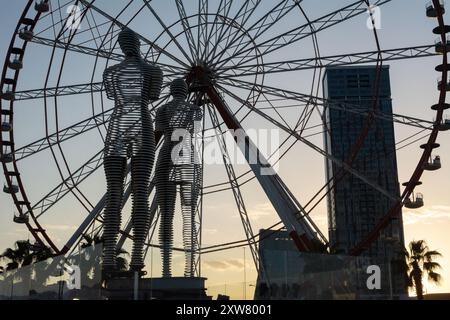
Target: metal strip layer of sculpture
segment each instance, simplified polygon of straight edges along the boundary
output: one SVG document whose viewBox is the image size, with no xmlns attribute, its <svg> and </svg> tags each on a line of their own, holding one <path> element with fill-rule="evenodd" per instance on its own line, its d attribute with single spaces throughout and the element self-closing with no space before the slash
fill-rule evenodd
<svg viewBox="0 0 450 320">
<path fill-rule="evenodd" d="M 104 239 L 104 270 L 114 270 L 116 266 L 116 246 L 121 224 L 121 214 L 127 163 L 127 159 L 131 158 L 132 211 L 133 241 L 132 257 L 130 266 L 133 271 L 140 271 L 144 267 L 143 256 L 143 248 L 150 224 L 149 217 L 148 189 L 151 171 L 153 167 L 155 148 L 155 141 L 152 121 L 148 106 L 153 101 L 159 99 L 162 87 L 163 73 L 156 65 L 147 62 L 140 56 L 140 42 L 138 37 L 131 29 L 124 29 L 119 35 L 118 39 L 120 47 L 125 55 L 124 61 L 105 70 L 104 75 L 104 83 L 108 98 L 115 101 L 115 108 L 111 118 L 105 143 L 104 158 L 104 166 L 107 183 L 107 196 L 104 217 L 103 235 Z"/>
<path fill-rule="evenodd" d="M 195 217 L 202 177 L 200 165 L 196 158 L 196 151 L 192 142 L 195 128 L 195 121 L 200 121 L 203 116 L 200 107 L 187 102 L 188 90 L 186 82 L 181 79 L 175 79 L 171 85 L 172 101 L 158 109 L 156 116 L 156 131 L 164 134 L 164 142 L 158 157 L 155 174 L 156 182 L 156 195 L 160 211 L 160 231 L 159 238 L 161 246 L 163 277 L 172 277 L 171 260 L 173 241 L 173 222 L 177 192 L 177 185 L 180 190 L 181 209 L 183 218 L 183 243 L 186 254 L 185 277 L 193 277 L 195 266 L 196 234 Z"/>
</svg>

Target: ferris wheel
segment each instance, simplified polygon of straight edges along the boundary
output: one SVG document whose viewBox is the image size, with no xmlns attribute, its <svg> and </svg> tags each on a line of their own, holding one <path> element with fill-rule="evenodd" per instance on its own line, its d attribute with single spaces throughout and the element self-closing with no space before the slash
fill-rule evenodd
<svg viewBox="0 0 450 320">
<path fill-rule="evenodd" d="M 321 204 L 343 175 L 351 175 L 391 201 L 392 206 L 349 253 L 359 255 L 375 242 L 394 217 L 400 215 L 402 207 L 417 208 L 423 206 L 423 196 L 415 191 L 424 172 L 441 169 L 440 156 L 434 156 L 438 134 L 450 128 L 443 112 L 450 107 L 445 100 L 448 89 L 447 34 L 450 30 L 444 21 L 445 8 L 440 1 L 434 0 L 426 6 L 426 15 L 436 20 L 438 26 L 432 31 L 441 38 L 435 44 L 382 48 L 376 26 L 375 6 L 388 9 L 395 0 L 326 1 L 316 8 L 308 0 L 244 1 L 220 0 L 215 1 L 105 0 L 28 0 L 17 24 L 7 54 L 1 79 L 1 125 L 0 153 L 5 179 L 4 192 L 10 195 L 15 205 L 13 222 L 25 225 L 38 243 L 49 247 L 57 254 L 65 254 L 73 250 L 84 237 L 101 234 L 105 201 L 102 183 L 103 149 L 106 131 L 113 109 L 112 102 L 107 100 L 102 78 L 103 70 L 124 58 L 117 43 L 118 33 L 126 27 L 134 31 L 141 41 L 141 56 L 160 67 L 165 78 L 161 98 L 149 107 L 153 115 L 169 98 L 168 89 L 171 81 L 181 77 L 189 84 L 191 101 L 203 109 L 204 117 L 199 135 L 202 152 L 207 139 L 216 139 L 227 178 L 209 182 L 205 161 L 200 197 L 198 201 L 194 236 L 197 273 L 200 268 L 200 255 L 247 245 L 258 268 L 258 241 L 249 216 L 242 187 L 251 182 L 257 183 L 281 222 L 267 228 L 286 228 L 300 251 L 328 251 L 328 241 L 312 218 L 315 209 Z M 321 79 L 326 67 L 375 64 L 378 81 L 384 63 L 408 60 L 413 64 L 431 56 L 442 56 L 442 62 L 435 70 L 440 73 L 438 102 L 430 103 L 436 114 L 434 120 L 417 118 L 407 114 L 383 114 L 378 108 L 378 92 L 373 92 L 373 110 L 362 111 L 349 102 L 332 103 L 321 96 Z M 372 127 L 377 120 L 388 121 L 414 130 L 397 147 L 414 146 L 418 137 L 425 141 L 415 169 L 400 196 L 396 196 L 352 166 Z M 308 199 L 293 192 L 274 166 L 292 160 L 293 150 L 300 144 L 305 152 L 331 162 L 340 169 L 339 175 L 331 178 Z M 246 238 L 206 246 L 202 245 L 202 220 L 208 213 L 202 208 L 209 196 L 224 193 L 232 194 Z M 334 157 L 317 141 L 327 129 L 324 113 L 327 108 L 358 115 L 367 120 L 345 161 Z M 239 146 L 249 164 L 242 173 L 234 167 L 225 139 L 227 132 L 251 128 L 274 128 L 282 133 L 282 143 L 269 154 L 264 154 L 247 134 Z M 372 30 L 364 50 L 328 55 L 319 41 L 321 34 L 339 34 L 341 26 L 368 18 Z M 72 235 L 58 245 L 46 226 L 53 218 L 77 225 Z M 153 218 L 146 246 L 151 247 L 160 214 L 151 183 L 149 215 Z M 119 247 L 132 237 L 130 220 L 122 225 Z M 124 203 L 130 198 L 131 188 L 128 181 Z M 302 168 L 293 174 L 300 180 Z M 68 207 L 79 211 L 76 217 Z"/>
</svg>

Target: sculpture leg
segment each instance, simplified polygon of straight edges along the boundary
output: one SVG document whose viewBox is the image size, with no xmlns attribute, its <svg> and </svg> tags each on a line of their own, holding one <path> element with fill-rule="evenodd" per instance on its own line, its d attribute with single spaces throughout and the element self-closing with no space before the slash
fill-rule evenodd
<svg viewBox="0 0 450 320">
<path fill-rule="evenodd" d="M 150 180 L 150 173 L 152 168 L 152 164 L 149 160 L 147 156 L 138 155 L 131 158 L 132 210 L 133 242 L 132 254 L 130 268 L 134 271 L 140 271 L 144 267 L 143 254 L 144 244 L 150 228 L 148 192 Z"/>
<path fill-rule="evenodd" d="M 193 277 L 194 275 L 195 252 L 196 246 L 195 247 L 196 240 L 195 221 L 196 205 L 197 201 L 194 192 L 192 183 L 186 183 L 181 185 L 181 201 L 183 224 L 183 239 L 184 249 L 186 250 L 185 257 L 185 271 L 184 273 L 185 277 Z"/>
<path fill-rule="evenodd" d="M 149 210 L 149 193 L 150 177 L 153 166 L 155 150 L 154 135 L 152 124 L 148 114 L 144 113 L 142 121 L 143 125 L 142 133 L 140 137 L 141 140 L 134 146 L 138 150 L 134 150 L 131 162 L 132 205 L 133 247 L 130 268 L 134 271 L 141 271 L 144 266 L 144 245 L 151 225 Z"/>
<path fill-rule="evenodd" d="M 104 167 L 107 184 L 107 193 L 106 204 L 104 212 L 103 237 L 104 241 L 103 253 L 104 257 L 103 265 L 105 270 L 112 270 L 116 268 L 116 246 L 121 224 L 121 214 L 123 199 L 124 187 L 124 183 L 126 172 L 126 158 L 118 156 L 105 156 L 104 163 Z"/>
<path fill-rule="evenodd" d="M 162 265 L 162 273 L 163 277 L 172 277 L 171 268 L 171 264 L 173 241 L 173 222 L 176 199 L 176 184 L 167 180 L 163 181 L 158 181 L 156 189 L 157 195 L 157 199 L 160 210 L 160 225 L 159 238 L 161 247 Z"/>
</svg>

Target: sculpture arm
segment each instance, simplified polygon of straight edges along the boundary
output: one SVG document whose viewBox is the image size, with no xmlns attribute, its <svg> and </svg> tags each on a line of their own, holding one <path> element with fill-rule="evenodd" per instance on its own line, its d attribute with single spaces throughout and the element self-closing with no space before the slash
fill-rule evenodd
<svg viewBox="0 0 450 320">
<path fill-rule="evenodd" d="M 166 124 L 166 111 L 167 105 L 164 105 L 157 109 L 155 119 L 155 127 L 154 131 L 155 137 L 155 143 L 158 144 L 164 133 L 165 128 Z"/>
<path fill-rule="evenodd" d="M 153 64 L 148 66 L 148 73 L 150 81 L 150 101 L 155 101 L 159 99 L 162 90 L 163 80 L 163 73 L 161 69 L 156 65 Z"/>
<path fill-rule="evenodd" d="M 166 105 L 162 105 L 156 112 L 155 121 L 155 132 L 164 132 L 165 128 L 165 113 Z"/>
<path fill-rule="evenodd" d="M 114 90 L 113 85 L 113 76 L 112 69 L 110 68 L 108 68 L 104 71 L 103 76 L 103 83 L 105 87 L 107 98 L 111 100 L 115 100 Z"/>
</svg>

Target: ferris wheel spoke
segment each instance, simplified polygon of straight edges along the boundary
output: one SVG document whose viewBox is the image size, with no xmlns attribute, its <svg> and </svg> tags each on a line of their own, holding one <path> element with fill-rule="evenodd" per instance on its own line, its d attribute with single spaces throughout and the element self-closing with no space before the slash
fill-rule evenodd
<svg viewBox="0 0 450 320">
<path fill-rule="evenodd" d="M 273 154 L 269 156 L 267 160 L 273 162 L 273 165 L 275 165 L 281 161 L 282 159 L 294 145 L 298 144 L 300 142 L 294 138 L 295 141 L 290 144 L 282 154 L 278 156 L 278 160 L 274 160 L 273 158 L 280 148 L 289 142 L 293 138 L 290 136 L 284 139 L 284 140 Z M 230 187 L 225 187 L 230 183 L 227 181 L 218 183 L 206 186 L 202 189 L 207 190 L 214 189 L 210 191 L 203 191 L 203 194 L 206 195 L 224 191 L 230 190 Z M 252 173 L 252 169 L 248 171 L 243 173 L 235 179 L 241 187 L 242 186 L 257 178 L 255 176 L 247 177 Z M 301 136 L 305 131 L 309 131 L 319 127 L 323 127 L 323 123 L 306 128 L 302 130 L 296 130 Z M 327 132 L 322 130 L 321 131 L 312 133 L 308 133 L 307 135 L 304 135 L 304 138 L 310 138 L 314 137 L 318 135 L 322 135 Z M 405 139 L 405 141 L 409 140 L 413 137 L 409 137 L 411 138 Z"/>
<path fill-rule="evenodd" d="M 80 225 L 75 232 L 69 239 L 62 250 L 63 253 L 69 252 L 69 250 L 73 249 L 76 243 L 82 240 L 82 236 L 86 233 L 89 228 L 91 228 L 96 221 L 103 222 L 101 218 L 101 214 L 105 206 L 107 197 L 105 193 L 102 198 L 98 202 L 89 213 Z M 131 194 L 131 187 L 130 182 L 127 182 L 125 186 L 126 189 L 124 193 L 123 205 L 127 202 Z M 97 232 L 100 232 L 102 227 L 102 223 L 98 228 Z M 127 175 L 130 170 L 130 165 L 128 165 L 127 170 Z"/>
<path fill-rule="evenodd" d="M 255 113 L 276 126 L 288 134 L 297 139 L 304 144 L 315 151 L 328 159 L 341 168 L 357 178 L 385 196 L 390 199 L 396 202 L 400 200 L 400 199 L 381 186 L 374 182 L 369 179 L 346 163 L 335 157 L 315 144 L 303 137 L 296 131 L 290 129 L 269 115 L 265 113 L 251 105 L 246 101 L 240 98 L 235 94 L 224 88 L 219 86 L 220 89 L 225 91 L 229 95 L 237 102 L 244 105 Z"/>
<path fill-rule="evenodd" d="M 57 13 L 58 10 L 59 14 L 59 15 L 61 18 L 62 21 L 62 16 L 61 9 L 65 7 L 73 2 L 73 0 L 69 0 L 64 2 L 58 1 L 58 6 L 55 5 L 54 2 L 50 1 L 49 0 L 50 8 L 49 12 L 46 13 L 41 15 L 39 19 L 41 21 Z"/>
<path fill-rule="evenodd" d="M 156 51 L 150 56 L 157 56 L 161 54 L 169 58 L 173 61 L 186 68 L 189 68 L 189 65 L 167 51 L 158 46 L 158 45 L 140 34 L 134 30 L 133 30 L 138 36 L 141 41 L 146 44 L 149 45 L 150 49 Z M 129 26 L 122 23 L 115 18 L 111 16 L 91 3 L 90 3 L 85 0 L 78 0 L 84 5 L 95 11 L 105 18 L 109 20 L 116 25 L 121 28 L 130 28 Z M 147 6 L 147 0 L 143 0 L 144 4 L 139 11 L 140 11 Z"/>
<path fill-rule="evenodd" d="M 38 37 L 34 37 L 30 42 L 51 47 L 55 47 L 63 50 L 67 50 L 96 57 L 99 57 L 116 61 L 123 61 L 125 55 L 118 53 L 112 51 L 114 50 L 109 51 L 101 49 L 88 47 L 86 46 L 70 43 L 66 43 L 60 40 L 49 39 Z M 158 64 L 164 73 L 180 73 L 188 69 L 183 67 L 160 62 Z"/>
<path fill-rule="evenodd" d="M 251 36 L 251 40 L 244 41 L 244 38 L 242 37 L 238 44 L 233 47 L 234 41 L 226 46 L 231 48 L 229 49 L 235 49 L 231 56 L 236 56 L 237 52 L 246 48 L 250 45 L 255 44 L 256 40 L 263 34 L 267 32 L 278 23 L 280 23 L 284 17 L 292 11 L 295 7 L 299 6 L 298 1 L 292 1 L 286 0 L 281 2 L 270 10 L 256 23 L 247 30 L 246 30 Z M 241 57 L 242 60 L 246 57 Z M 221 56 L 217 59 L 220 60 Z M 255 33 L 253 36 L 253 32 Z"/>
<path fill-rule="evenodd" d="M 113 109 L 110 109 L 78 123 L 77 124 L 67 127 L 46 137 L 42 138 L 16 150 L 14 154 L 16 161 L 20 161 L 26 158 L 30 157 L 55 145 L 66 141 L 90 131 L 108 123 L 110 119 Z"/>
<path fill-rule="evenodd" d="M 54 97 L 83 94 L 90 93 L 95 93 L 104 91 L 103 85 L 102 81 L 93 83 L 78 84 L 65 86 L 45 88 L 24 90 L 25 91 L 18 91 L 16 94 L 16 101 L 33 100 Z"/>
<path fill-rule="evenodd" d="M 311 241 L 317 240 L 324 245 L 328 244 L 320 231 L 311 219 L 305 212 L 302 206 L 276 172 L 272 166 L 254 143 L 245 132 L 240 122 L 234 115 L 227 103 L 214 86 L 207 89 L 207 94 L 209 98 L 221 115 L 222 119 L 230 130 L 239 130 L 241 138 L 234 138 L 245 157 L 255 176 L 278 214 L 293 238 L 299 250 L 305 250 L 312 249 L 314 246 Z M 239 143 L 240 139 L 244 143 Z"/>
<path fill-rule="evenodd" d="M 194 64 L 192 59 L 191 58 L 184 49 L 176 38 L 165 24 L 161 17 L 160 17 L 150 4 L 151 0 L 141 0 L 143 1 L 145 5 L 153 15 L 161 26 L 171 39 L 185 58 L 186 58 L 188 62 L 192 65 Z"/>
<path fill-rule="evenodd" d="M 88 21 L 89 27 L 92 37 L 94 40 L 97 48 L 99 49 L 104 46 L 108 43 L 112 44 L 112 40 L 114 37 L 113 31 L 110 38 L 109 36 L 107 32 L 106 35 L 102 35 L 102 33 L 99 28 L 111 22 L 106 22 L 98 24 L 96 19 L 92 11 L 90 9 L 88 13 L 89 15 L 90 13 L 90 19 L 88 14 L 87 16 L 86 14 L 86 20 Z M 95 26 L 91 27 L 91 23 L 88 20 L 92 19 L 94 25 Z M 107 37 L 111 39 L 109 39 L 109 41 L 105 43 L 105 41 Z M 101 43 L 97 43 L 97 40 L 101 41 L 99 42 Z"/>
<path fill-rule="evenodd" d="M 245 1 L 237 12 L 235 16 L 232 18 L 228 16 L 229 11 L 233 1 L 230 1 L 229 6 L 227 10 L 228 12 L 219 18 L 223 22 L 219 32 L 215 40 L 215 45 L 212 52 L 210 54 L 211 58 L 216 56 L 218 48 L 218 44 L 219 44 L 223 41 L 225 36 L 228 34 L 228 38 L 233 35 L 232 29 L 237 26 L 237 20 L 243 21 L 244 17 L 247 17 L 245 21 L 250 17 L 249 12 L 253 12 L 262 0 L 245 0 Z M 249 9 L 250 2 L 253 2 L 253 6 Z M 207 62 L 213 62 L 212 58 Z"/>
<path fill-rule="evenodd" d="M 362 14 L 367 13 L 367 5 L 366 0 L 359 0 L 349 5 L 334 11 L 315 20 L 310 21 L 307 23 L 271 38 L 260 43 L 258 45 L 262 55 L 264 56 L 289 46 L 301 40 L 312 36 L 322 31 L 347 21 Z M 236 58 L 245 53 L 254 49 L 250 47 L 239 51 L 234 57 L 221 61 L 221 65 L 223 65 L 232 59 Z M 380 6 L 393 0 L 377 0 L 372 3 L 372 5 Z M 244 64 L 252 61 L 243 59 L 240 63 Z"/>
<path fill-rule="evenodd" d="M 296 1 L 288 0 L 283 0 L 277 4 L 273 7 L 255 23 L 247 29 L 242 26 L 247 34 L 251 35 L 251 39 L 244 41 L 244 37 L 239 37 L 239 29 L 235 31 L 232 40 L 227 42 L 225 46 L 228 49 L 235 50 L 231 55 L 232 57 L 236 57 L 238 51 L 242 51 L 248 47 L 248 45 L 254 44 L 257 39 L 263 34 L 268 31 L 274 26 L 278 23 L 290 12 L 298 5 Z M 210 60 L 217 62 L 213 65 L 219 64 L 223 56 L 223 52 Z M 238 44 L 235 43 L 239 40 Z"/>
<path fill-rule="evenodd" d="M 91 32 L 95 28 L 97 29 L 101 27 L 106 25 L 110 25 L 111 23 L 112 22 L 108 21 L 98 24 L 97 23 L 94 27 L 90 27 L 77 32 L 78 37 L 79 36 L 85 34 L 83 33 Z M 42 30 L 34 35 L 36 37 L 40 37 L 42 38 L 45 33 L 50 29 L 55 26 L 54 23 L 53 25 Z M 90 39 L 88 40 L 84 40 L 84 42 L 89 42 L 94 41 L 94 42 L 99 39 L 106 36 L 110 36 L 107 34 L 102 36 L 99 32 L 99 34 L 94 36 Z M 55 28 L 53 36 L 58 39 L 58 34 Z M 65 21 L 60 22 L 62 21 L 56 23 L 56 24 L 60 24 Z M 63 40 L 67 40 L 64 37 Z"/>
<path fill-rule="evenodd" d="M 355 65 L 378 62 L 379 57 L 379 53 L 381 53 L 383 61 L 391 61 L 409 59 L 430 57 L 438 55 L 435 50 L 435 45 L 425 45 L 423 46 L 418 46 L 394 49 L 387 49 L 380 52 L 376 51 L 372 51 L 357 53 L 353 53 L 337 55 L 316 57 L 285 61 L 279 61 L 248 65 L 236 65 L 228 67 L 224 67 L 216 73 L 217 75 L 226 78 L 231 78 L 243 76 L 251 76 L 261 74 L 257 70 L 261 68 L 265 74 L 297 71 L 338 66 Z M 227 74 L 227 70 L 233 72 L 233 74 Z"/>
<path fill-rule="evenodd" d="M 54 37 L 59 47 L 69 46 L 73 45 L 76 50 L 78 45 L 78 52 L 81 48 L 81 53 L 85 53 L 87 52 L 92 54 L 91 50 L 96 50 L 91 47 L 86 47 L 86 43 L 94 43 L 96 49 L 100 52 L 100 56 L 108 58 L 108 54 L 104 52 L 107 45 L 110 44 L 110 52 L 113 52 L 113 41 L 117 36 L 120 30 L 114 30 L 115 24 L 109 19 L 105 22 L 98 24 L 93 14 L 93 10 L 89 10 L 89 6 L 87 6 L 86 1 L 81 3 L 85 8 L 85 12 L 90 14 L 94 22 L 94 26 L 91 26 L 88 14 L 84 14 L 82 18 L 86 20 L 90 27 L 79 30 L 69 38 L 64 37 L 64 32 L 63 24 L 67 26 L 68 23 L 67 18 L 60 17 L 60 21 L 56 22 L 53 21 Z M 74 44 L 74 36 L 79 37 L 86 33 L 90 33 L 92 37 L 88 39 L 82 38 L 84 39 L 81 43 Z M 134 1 L 130 0 L 117 15 L 115 19 L 117 20 L 128 8 Z M 107 25 L 111 25 L 103 36 L 99 30 L 99 28 Z M 144 7 L 142 7 L 129 21 L 127 25 L 133 21 L 137 15 Z M 36 34 L 37 37 L 46 32 L 50 27 L 49 27 Z M 57 33 L 55 25 L 61 25 L 62 31 Z M 52 40 L 44 39 L 47 45 L 49 41 L 55 41 Z M 94 35 L 94 29 L 97 31 L 98 35 Z M 92 6 L 94 1 L 90 1 Z M 50 42 L 50 46 L 54 45 Z M 101 40 L 100 44 L 97 43 Z M 94 51 L 94 55 L 96 55 Z"/>
<path fill-rule="evenodd" d="M 194 57 L 196 53 L 198 58 L 198 49 L 193 35 L 191 29 L 189 22 L 184 5 L 182 0 L 175 0 L 178 12 L 180 19 L 184 32 L 189 48 L 192 57 Z"/>
<path fill-rule="evenodd" d="M 125 57 L 123 54 L 114 52 L 112 47 L 109 51 L 98 48 L 94 48 L 78 44 L 71 43 L 67 43 L 63 41 L 56 39 L 49 39 L 35 36 L 30 42 L 51 47 L 55 47 L 63 50 L 67 50 L 96 57 L 99 57 L 116 61 L 122 61 Z M 173 65 L 166 63 L 158 62 L 158 65 L 165 74 L 172 75 L 182 74 L 187 69 L 181 66 Z M 151 57 L 153 60 L 154 56 Z M 105 45 L 103 43 L 103 48 Z"/>
<path fill-rule="evenodd" d="M 103 58 L 115 60 L 120 61 L 123 57 L 123 55 L 118 53 L 110 52 L 103 50 L 80 45 L 73 44 L 71 43 L 69 44 L 57 39 L 49 39 L 35 36 L 30 42 L 51 47 L 54 47 L 65 50 L 69 50 L 75 52 L 93 56 L 98 56 Z"/>
<path fill-rule="evenodd" d="M 242 80 L 232 79 L 226 79 L 224 80 L 219 80 L 218 83 L 223 85 L 230 86 L 234 88 L 250 90 L 256 89 L 257 91 L 280 99 L 284 99 L 293 101 L 297 101 L 306 105 L 312 104 L 318 106 L 325 107 L 336 110 L 357 114 L 363 117 L 369 117 L 370 112 L 366 110 L 362 110 L 358 105 L 343 101 L 329 101 L 321 97 L 290 91 L 285 89 L 268 86 L 266 85 L 256 84 Z M 379 111 L 373 114 L 375 118 L 387 121 L 424 129 L 431 130 L 434 125 L 434 122 L 428 120 L 416 118 L 400 114 L 386 114 Z"/>
<path fill-rule="evenodd" d="M 221 129 L 219 120 L 214 106 L 208 106 L 208 110 L 212 124 L 215 129 L 215 135 L 221 151 L 231 190 L 232 190 L 236 205 L 239 213 L 246 237 L 248 239 L 248 244 L 250 248 L 257 272 L 259 270 L 259 258 L 258 247 L 249 239 L 254 239 L 254 233 L 240 188 L 233 165 L 232 164 L 230 156 L 227 149 L 226 142 Z"/>
<path fill-rule="evenodd" d="M 102 41 L 99 48 L 103 48 L 109 44 L 109 51 L 113 51 L 116 45 L 118 35 L 124 26 L 128 26 L 140 13 L 146 6 L 141 6 L 141 8 L 130 18 L 126 24 L 119 26 L 110 19 L 113 17 L 107 17 L 104 15 L 102 15 L 107 21 L 97 26 L 100 26 L 110 24 L 110 25 L 105 35 L 103 37 L 99 31 L 99 36 L 96 38 L 102 39 Z M 116 16 L 114 19 L 117 21 L 124 13 L 133 2 L 133 0 L 130 0 L 122 9 Z M 156 56 L 155 52 L 152 51 L 153 48 L 150 48 L 151 54 L 151 58 L 154 60 Z M 89 30 L 78 30 L 77 35 L 78 36 Z M 94 13 L 92 12 L 96 10 L 89 10 L 92 17 L 95 21 Z M 93 39 L 87 41 L 92 42 L 92 40 L 97 41 L 94 36 Z M 119 30 L 113 29 L 117 25 Z M 87 10 L 90 8 L 86 6 Z M 84 43 L 80 43 L 80 45 Z M 93 4 L 93 2 L 90 3 Z"/>
<path fill-rule="evenodd" d="M 255 40 L 273 27 L 278 23 L 288 14 L 296 7 L 299 5 L 299 1 L 295 0 L 294 1 L 290 0 L 283 0 L 273 7 L 265 14 L 255 23 L 250 27 L 245 29 L 250 33 L 254 33 L 253 38 Z"/>
<path fill-rule="evenodd" d="M 208 0 L 198 0 L 198 15 L 197 38 L 197 50 L 196 55 L 197 59 L 202 59 L 205 57 L 208 50 L 209 43 L 207 42 L 208 38 L 208 25 L 209 15 L 208 17 L 209 11 Z"/>
<path fill-rule="evenodd" d="M 233 2 L 232 0 L 220 0 L 217 11 L 214 15 L 214 20 L 211 25 L 209 29 L 211 29 L 206 34 L 205 42 L 205 46 L 201 58 L 203 60 L 207 60 L 207 57 L 210 56 L 210 46 L 211 42 L 217 45 L 218 41 L 219 30 L 223 27 L 223 23 L 219 28 L 219 20 L 222 20 L 221 17 L 228 16 L 231 6 Z M 207 18 L 206 22 L 207 21 L 209 23 Z M 200 23 L 200 16 L 199 21 Z M 200 13 L 200 8 L 199 11 Z"/>
<path fill-rule="evenodd" d="M 79 185 L 101 167 L 102 167 L 104 158 L 104 150 L 102 149 L 86 162 L 79 168 L 68 175 L 58 186 L 48 193 L 48 194 L 32 207 L 33 212 L 37 219 L 47 212 L 50 208 L 68 194 L 73 193 L 73 189 L 79 190 Z M 94 207 L 88 208 L 84 206 L 89 213 Z M 77 200 L 81 202 L 81 198 Z M 39 213 L 35 214 L 37 210 Z M 137 124 L 140 121 L 136 121 Z"/>
<path fill-rule="evenodd" d="M 243 26 L 247 23 L 250 18 L 262 2 L 262 0 L 246 0 L 242 6 L 244 9 L 234 20 L 238 23 Z"/>
<path fill-rule="evenodd" d="M 21 91 L 16 92 L 16 96 L 15 101 L 33 100 L 40 99 L 84 94 L 103 92 L 104 90 L 103 82 L 95 82 L 93 83 L 79 84 L 64 86 L 35 89 L 32 89 Z M 166 79 L 163 84 L 163 87 L 167 87 L 172 79 L 183 76 L 185 72 L 174 72 L 165 74 Z"/>
<path fill-rule="evenodd" d="M 101 167 L 103 163 L 103 150 L 101 150 L 79 168 L 66 178 L 62 182 L 39 201 L 32 207 L 33 212 L 38 220 L 43 214 L 44 214 L 59 201 L 72 191 L 72 189 L 77 187 L 85 180 L 94 173 L 97 169 Z"/>
<path fill-rule="evenodd" d="M 111 108 L 103 112 L 58 131 L 46 137 L 37 140 L 25 146 L 15 150 L 14 154 L 16 161 L 20 161 L 26 158 L 30 157 L 55 145 L 60 144 L 99 127 L 108 124 L 111 116 L 115 108 Z M 164 102 L 168 95 L 164 95 L 152 108 L 157 108 Z M 135 109 L 128 111 L 131 112 Z"/>
</svg>

